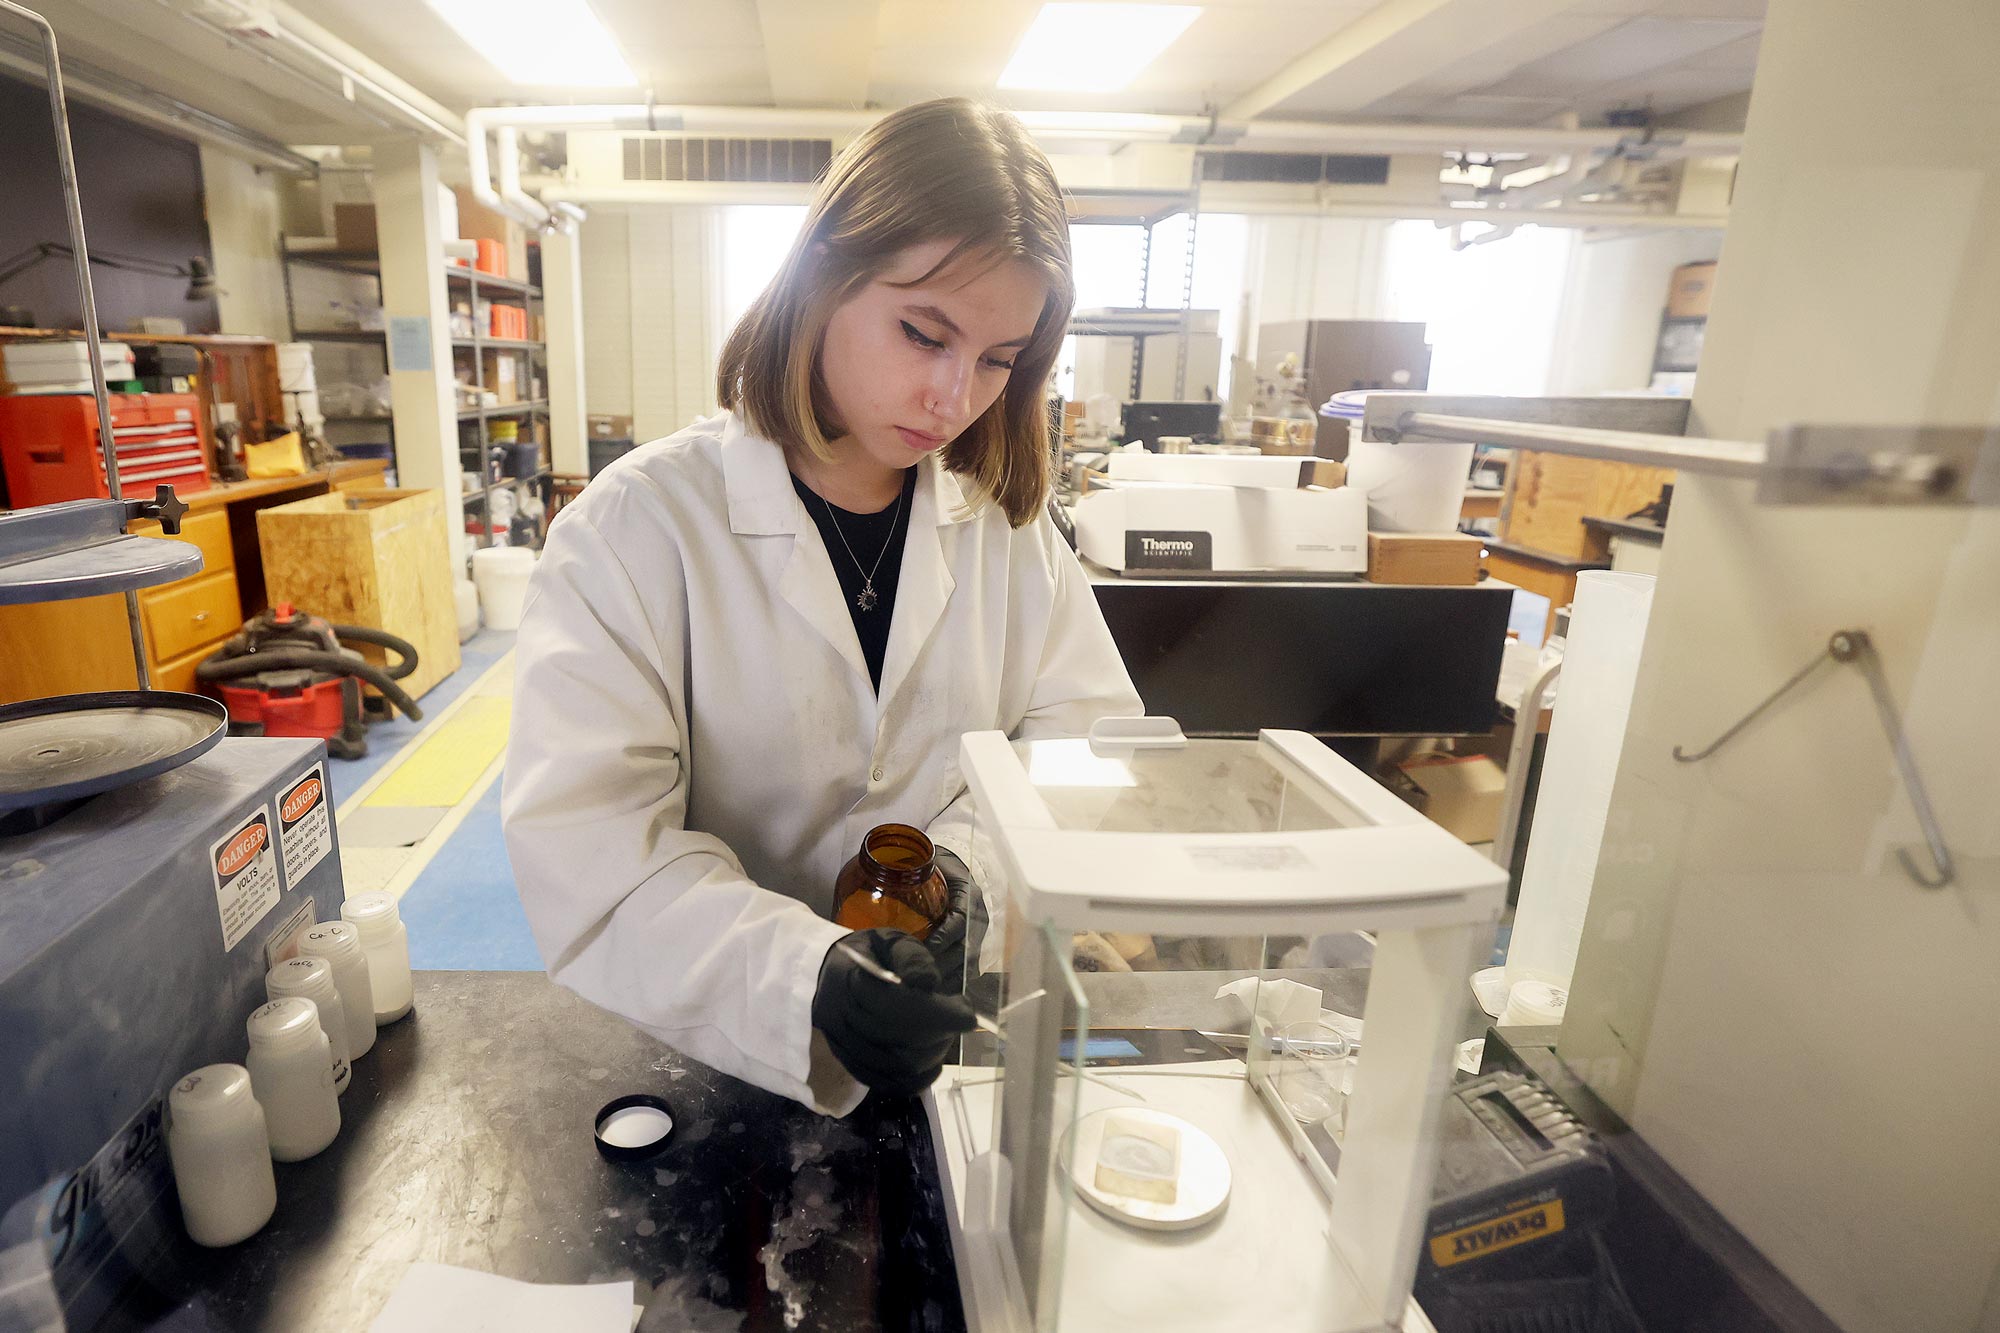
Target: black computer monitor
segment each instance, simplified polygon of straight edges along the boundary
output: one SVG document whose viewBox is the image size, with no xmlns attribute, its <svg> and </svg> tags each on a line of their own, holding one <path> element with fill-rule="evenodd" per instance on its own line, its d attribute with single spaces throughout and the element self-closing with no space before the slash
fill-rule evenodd
<svg viewBox="0 0 2000 1333">
<path fill-rule="evenodd" d="M 1221 404 L 1214 402 L 1138 402 L 1124 405 L 1121 440 L 1141 439 L 1149 451 L 1159 452 L 1161 436 L 1184 436 L 1214 441 L 1219 437 Z"/>
</svg>

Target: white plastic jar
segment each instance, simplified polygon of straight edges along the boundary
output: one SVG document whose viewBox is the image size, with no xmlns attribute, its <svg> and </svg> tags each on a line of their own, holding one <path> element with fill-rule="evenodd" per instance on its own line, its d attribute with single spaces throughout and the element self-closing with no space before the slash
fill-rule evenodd
<svg viewBox="0 0 2000 1333">
<path fill-rule="evenodd" d="M 275 1212 L 276 1190 L 265 1116 L 255 1096 L 249 1072 L 241 1065 L 222 1063 L 201 1067 L 181 1079 L 168 1094 L 167 1148 L 188 1236 L 201 1246 L 218 1247 L 238 1243 L 261 1229 Z"/>
<path fill-rule="evenodd" d="M 269 999 L 276 1000 L 295 996 L 313 1002 L 331 1047 L 336 1095 L 344 1093 L 349 1085 L 351 1072 L 348 1030 L 343 1004 L 334 979 L 331 964 L 322 958 L 302 954 L 278 964 L 267 975 L 267 994 Z"/>
<path fill-rule="evenodd" d="M 378 1027 L 395 1022 L 410 1012 L 414 998 L 409 961 L 407 931 L 401 921 L 396 897 L 384 892 L 366 892 L 347 896 L 341 908 L 342 919 L 355 928 L 366 956 L 373 995 L 374 1017 Z"/>
<path fill-rule="evenodd" d="M 245 1062 L 257 1100 L 264 1110 L 271 1155 L 276 1161 L 289 1162 L 311 1158 L 336 1138 L 341 1120 L 334 1086 L 331 1047 L 313 1003 L 295 996 L 269 1002 L 252 1013 L 246 1024 L 250 1050 Z"/>
<path fill-rule="evenodd" d="M 346 922 L 322 922 L 309 929 L 300 944 L 300 954 L 327 959 L 332 968 L 335 984 L 341 998 L 348 1035 L 350 1061 L 362 1058 L 372 1047 L 376 1038 L 374 998 L 368 962 L 357 930 Z"/>
</svg>

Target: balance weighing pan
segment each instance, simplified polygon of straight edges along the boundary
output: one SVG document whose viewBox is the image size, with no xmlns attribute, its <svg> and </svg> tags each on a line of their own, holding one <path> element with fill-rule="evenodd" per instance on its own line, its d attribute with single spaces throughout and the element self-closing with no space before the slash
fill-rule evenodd
<svg viewBox="0 0 2000 1333">
<path fill-rule="evenodd" d="M 0 707 L 0 813 L 80 799 L 167 772 L 206 753 L 227 733 L 228 714 L 219 700 L 183 692 L 129 690 L 65 695 Z"/>
</svg>

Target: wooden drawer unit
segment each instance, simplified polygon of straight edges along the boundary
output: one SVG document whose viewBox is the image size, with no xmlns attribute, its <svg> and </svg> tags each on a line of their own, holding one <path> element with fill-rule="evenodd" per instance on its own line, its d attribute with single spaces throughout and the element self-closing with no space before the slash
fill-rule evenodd
<svg viewBox="0 0 2000 1333">
<path fill-rule="evenodd" d="M 220 572 L 183 580 L 142 595 L 140 603 L 149 657 L 158 664 L 229 636 L 242 622 L 234 573 L 226 569 Z"/>
<path fill-rule="evenodd" d="M 225 510 L 188 514 L 183 520 L 181 533 L 174 539 L 196 545 L 203 553 L 203 567 L 198 577 L 233 569 L 234 557 L 228 515 Z M 164 537 L 158 522 L 141 519 L 129 524 L 128 531 L 133 534 L 154 537 Z"/>
<path fill-rule="evenodd" d="M 149 652 L 149 668 L 152 689 L 192 693 L 201 693 L 195 674 L 197 666 L 217 648 L 217 642 L 207 642 L 180 656 L 161 662 L 153 661 Z"/>
</svg>

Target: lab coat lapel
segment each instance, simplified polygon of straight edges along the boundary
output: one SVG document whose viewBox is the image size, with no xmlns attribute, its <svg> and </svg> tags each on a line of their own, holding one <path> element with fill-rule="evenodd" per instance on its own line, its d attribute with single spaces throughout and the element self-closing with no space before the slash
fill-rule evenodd
<svg viewBox="0 0 2000 1333">
<path fill-rule="evenodd" d="M 817 529 L 805 515 L 793 487 L 781 447 L 746 430 L 733 413 L 723 433 L 722 454 L 731 531 L 740 536 L 789 536 L 792 546 L 777 584 L 778 595 L 829 643 L 866 689 L 868 678 L 866 665 L 840 588 Z M 746 664 L 747 670 L 758 670 L 757 664 Z"/>
<path fill-rule="evenodd" d="M 946 556 L 945 542 L 952 540 L 951 528 L 968 516 L 958 481 L 929 457 L 919 464 L 921 471 L 913 498 L 889 639 L 886 648 L 879 698 L 886 706 L 915 670 L 918 659 L 935 632 L 955 585 Z"/>
</svg>

